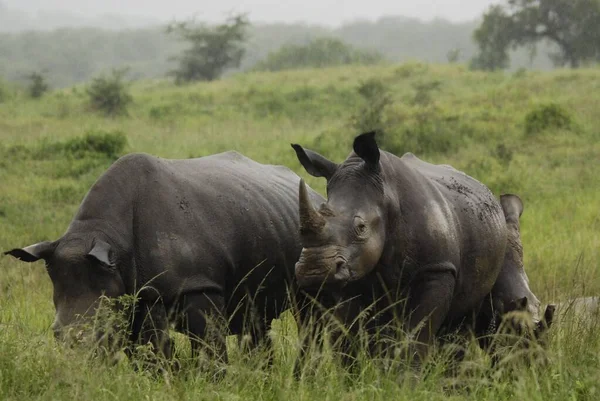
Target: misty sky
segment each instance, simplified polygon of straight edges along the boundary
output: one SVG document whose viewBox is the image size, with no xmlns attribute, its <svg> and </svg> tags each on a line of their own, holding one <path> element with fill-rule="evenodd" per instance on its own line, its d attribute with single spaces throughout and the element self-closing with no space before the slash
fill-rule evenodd
<svg viewBox="0 0 600 401">
<path fill-rule="evenodd" d="M 210 21 L 221 21 L 228 12 L 248 12 L 251 20 L 257 22 L 304 22 L 333 25 L 358 19 L 368 19 L 372 20 L 385 15 L 400 15 L 428 20 L 437 17 L 441 17 L 454 21 L 471 20 L 479 17 L 488 6 L 500 0 L 349 0 L 343 1 L 327 0 L 168 0 L 0 0 L 10 8 L 31 12 L 44 11 L 59 11 L 88 16 L 110 13 L 164 20 L 169 20 L 174 17 L 185 18 L 195 14 L 199 20 Z"/>
</svg>

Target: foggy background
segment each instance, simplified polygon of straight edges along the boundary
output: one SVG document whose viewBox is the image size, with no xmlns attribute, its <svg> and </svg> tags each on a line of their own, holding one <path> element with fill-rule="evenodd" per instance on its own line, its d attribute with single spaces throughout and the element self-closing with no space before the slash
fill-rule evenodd
<svg viewBox="0 0 600 401">
<path fill-rule="evenodd" d="M 477 19 L 494 0 L 431 0 L 426 2 L 410 0 L 348 0 L 344 1 L 328 0 L 252 0 L 244 2 L 237 0 L 202 1 L 186 0 L 154 1 L 132 0 L 0 0 L 6 8 L 21 12 L 21 18 L 37 20 L 38 25 L 66 25 L 125 26 L 139 26 L 168 21 L 173 18 L 186 18 L 194 14 L 201 20 L 211 22 L 221 21 L 228 12 L 249 12 L 253 22 L 302 22 L 333 26 L 359 19 L 376 19 L 383 16 L 398 15 L 426 20 L 440 17 L 455 22 Z"/>
<path fill-rule="evenodd" d="M 0 0 L 0 81 L 25 82 L 28 73 L 42 72 L 52 88 L 64 87 L 87 81 L 114 68 L 128 67 L 130 79 L 164 78 L 174 67 L 172 57 L 178 55 L 188 45 L 165 33 L 166 23 L 193 17 L 199 22 L 220 23 L 235 13 L 246 12 L 251 23 L 245 45 L 246 51 L 240 67 L 229 72 L 250 70 L 272 53 L 287 45 L 304 45 L 318 38 L 335 38 L 357 49 L 377 52 L 390 62 L 419 61 L 433 63 L 448 63 L 450 52 L 456 52 L 455 63 L 467 64 L 478 50 L 472 36 L 487 8 L 501 0 L 436 0 L 425 2 L 400 0 L 340 1 L 330 0 L 252 0 L 244 3 L 231 0 L 207 1 L 178 0 L 160 1 L 128 0 Z M 535 55 L 524 49 L 510 50 L 511 69 L 552 69 L 552 64 L 546 53 L 553 48 L 542 43 Z"/>
</svg>

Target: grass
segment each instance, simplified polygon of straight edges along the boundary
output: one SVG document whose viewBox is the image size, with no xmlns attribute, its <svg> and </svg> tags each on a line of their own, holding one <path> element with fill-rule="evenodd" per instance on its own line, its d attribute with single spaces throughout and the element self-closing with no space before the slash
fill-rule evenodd
<svg viewBox="0 0 600 401">
<path fill-rule="evenodd" d="M 87 190 L 119 153 L 141 151 L 169 158 L 195 157 L 233 149 L 263 163 L 285 164 L 300 174 L 312 187 L 324 193 L 324 182 L 303 172 L 289 144 L 294 141 L 340 162 L 348 154 L 353 135 L 351 119 L 367 106 L 356 89 L 371 78 L 382 81 L 393 100 L 383 117 L 392 135 L 389 143 L 399 151 L 409 151 L 406 144 L 424 149 L 417 155 L 431 162 L 451 164 L 490 186 L 494 193 L 518 193 L 526 204 L 521 225 L 526 267 L 532 289 L 544 303 L 576 296 L 600 295 L 600 83 L 600 69 L 514 74 L 470 72 L 462 67 L 411 63 L 391 66 L 353 67 L 273 73 L 249 73 L 220 81 L 177 87 L 165 81 L 135 83 L 128 117 L 108 119 L 88 111 L 85 90 L 80 87 L 51 92 L 36 102 L 18 95 L 8 97 L 0 105 L 0 251 L 58 237 L 63 233 Z M 488 360 L 474 350 L 455 379 L 442 373 L 447 360 L 442 352 L 436 353 L 420 381 L 401 380 L 393 374 L 379 372 L 370 360 L 356 376 L 350 376 L 331 360 L 331 354 L 319 359 L 313 375 L 298 382 L 291 379 L 297 341 L 289 316 L 274 327 L 276 354 L 273 370 L 260 369 L 261 358 L 245 359 L 232 343 L 229 373 L 222 383 L 214 383 L 205 376 L 186 373 L 159 378 L 132 370 L 126 360 L 113 367 L 88 361 L 86 351 L 65 349 L 54 342 L 49 327 L 53 319 L 52 288 L 42 263 L 30 265 L 0 256 L 0 400 L 40 399 L 151 400 L 207 399 L 320 400 L 398 399 L 403 400 L 508 400 L 596 400 L 600 391 L 600 337 L 594 324 L 581 324 L 567 320 L 551 332 L 547 366 L 521 367 L 514 376 L 487 370 Z M 526 134 L 527 114 L 550 102 L 568 115 L 573 124 L 555 127 L 539 124 L 542 128 L 533 135 Z M 419 82 L 441 82 L 424 105 L 414 101 Z M 98 137 L 108 138 L 109 151 L 100 145 L 82 154 L 81 147 Z M 426 145 L 439 134 L 451 142 L 448 150 Z M 436 123 L 415 128 L 420 115 Z"/>
</svg>

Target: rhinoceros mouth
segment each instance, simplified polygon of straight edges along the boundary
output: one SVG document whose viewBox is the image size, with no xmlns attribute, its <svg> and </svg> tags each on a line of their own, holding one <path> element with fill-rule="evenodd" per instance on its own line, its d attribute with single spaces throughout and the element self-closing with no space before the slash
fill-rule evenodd
<svg viewBox="0 0 600 401">
<path fill-rule="evenodd" d="M 352 276 L 351 271 L 347 263 L 346 259 L 340 256 L 336 256 L 332 261 L 329 261 L 323 265 L 317 267 L 313 264 L 306 263 L 306 258 L 301 257 L 300 261 L 296 264 L 295 268 L 296 278 L 299 286 L 304 288 L 311 287 L 320 287 L 333 284 L 345 286 L 343 285 L 350 281 Z"/>
</svg>

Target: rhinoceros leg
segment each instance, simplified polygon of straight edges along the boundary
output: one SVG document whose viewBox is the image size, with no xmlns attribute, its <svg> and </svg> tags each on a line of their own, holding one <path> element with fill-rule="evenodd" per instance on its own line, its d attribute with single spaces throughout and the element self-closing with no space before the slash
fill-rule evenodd
<svg viewBox="0 0 600 401">
<path fill-rule="evenodd" d="M 433 341 L 435 335 L 439 330 L 447 316 L 453 296 L 455 284 L 456 270 L 452 263 L 443 263 L 434 265 L 422 266 L 418 275 L 413 280 L 410 286 L 407 308 L 406 312 L 410 313 L 406 328 L 409 333 L 416 335 L 415 342 L 410 345 L 408 352 L 408 357 L 418 364 L 427 353 L 429 346 Z"/>
<path fill-rule="evenodd" d="M 146 361 L 149 365 L 157 365 L 160 358 L 170 360 L 172 356 L 172 349 L 171 340 L 169 336 L 169 322 L 164 304 L 158 299 L 153 301 L 139 300 L 136 306 L 136 310 L 132 322 L 130 339 L 132 343 L 142 345 L 151 344 L 157 358 Z M 132 358 L 136 353 L 134 348 L 127 349 L 128 356 Z"/>
<path fill-rule="evenodd" d="M 192 357 L 195 358 L 199 356 L 201 350 L 205 351 L 211 360 L 226 364 L 228 361 L 227 355 L 225 333 L 228 326 L 223 314 L 224 309 L 224 297 L 218 293 L 199 293 L 185 295 L 183 299 L 183 309 L 185 321 L 185 329 L 191 341 L 192 353 Z"/>
</svg>

